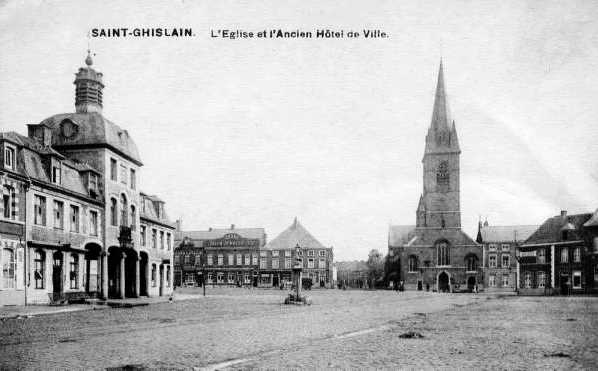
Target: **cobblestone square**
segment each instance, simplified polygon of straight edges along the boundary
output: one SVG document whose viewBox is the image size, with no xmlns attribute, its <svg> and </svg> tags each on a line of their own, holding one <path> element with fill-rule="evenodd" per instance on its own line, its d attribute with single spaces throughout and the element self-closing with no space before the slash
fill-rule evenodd
<svg viewBox="0 0 598 371">
<path fill-rule="evenodd" d="M 208 288 L 206 297 L 177 301 L 141 307 L 71 312 L 17 319 L 6 319 L 0 322 L 0 369 L 102 369 L 129 366 L 144 368 L 199 369 L 303 368 L 316 369 L 341 368 L 397 368 L 536 369 L 594 369 L 598 360 L 598 297 L 529 297 L 459 294 L 441 294 L 421 292 L 315 290 L 308 292 L 315 303 L 311 306 L 281 306 L 286 290 L 224 289 Z M 187 289 L 176 292 L 181 298 L 201 292 Z M 423 337 L 409 337 L 410 332 Z"/>
</svg>

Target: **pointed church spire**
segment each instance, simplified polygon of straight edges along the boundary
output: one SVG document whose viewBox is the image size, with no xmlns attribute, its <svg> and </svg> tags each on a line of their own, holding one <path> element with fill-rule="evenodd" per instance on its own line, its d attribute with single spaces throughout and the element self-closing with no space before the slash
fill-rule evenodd
<svg viewBox="0 0 598 371">
<path fill-rule="evenodd" d="M 445 88 L 443 67 L 443 63 L 441 58 L 439 69 L 434 103 L 432 116 L 431 125 L 435 130 L 437 130 L 449 127 L 450 119 L 449 115 Z"/>
</svg>

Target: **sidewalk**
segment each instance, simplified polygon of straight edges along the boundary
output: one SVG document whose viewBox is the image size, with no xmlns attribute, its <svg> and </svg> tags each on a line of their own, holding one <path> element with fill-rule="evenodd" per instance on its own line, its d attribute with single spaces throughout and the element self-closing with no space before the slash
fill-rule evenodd
<svg viewBox="0 0 598 371">
<path fill-rule="evenodd" d="M 160 297 L 149 297 L 118 299 L 99 300 L 85 304 L 74 304 L 59 306 L 41 305 L 19 306 L 6 306 L 0 307 L 0 320 L 12 318 L 28 318 L 33 316 L 72 312 L 90 310 L 101 310 L 105 309 L 141 306 L 160 303 L 168 302 L 171 296 L 162 296 Z M 172 299 L 176 301 L 197 299 L 202 297 L 201 295 L 187 294 L 177 294 L 176 292 Z"/>
</svg>

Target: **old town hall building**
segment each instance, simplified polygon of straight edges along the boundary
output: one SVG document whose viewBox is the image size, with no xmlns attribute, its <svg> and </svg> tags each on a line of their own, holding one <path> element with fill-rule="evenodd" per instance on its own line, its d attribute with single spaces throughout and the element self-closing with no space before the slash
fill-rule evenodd
<svg viewBox="0 0 598 371">
<path fill-rule="evenodd" d="M 388 239 L 389 253 L 392 259 L 398 259 L 400 267 L 398 281 L 403 281 L 405 289 L 418 290 L 437 290 L 442 292 L 470 288 L 481 284 L 483 278 L 480 263 L 483 249 L 465 233 L 461 229 L 460 194 L 460 150 L 455 123 L 449 116 L 443 73 L 443 66 L 441 61 L 439 71 L 431 123 L 425 141 L 425 149 L 423 159 L 423 193 L 420 198 L 416 214 L 416 225 L 399 225 L 390 227 Z"/>
</svg>

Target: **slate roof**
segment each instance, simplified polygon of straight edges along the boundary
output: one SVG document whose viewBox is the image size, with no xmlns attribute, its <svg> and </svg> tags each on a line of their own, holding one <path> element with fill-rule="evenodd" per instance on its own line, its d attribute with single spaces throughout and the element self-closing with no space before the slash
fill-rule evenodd
<svg viewBox="0 0 598 371">
<path fill-rule="evenodd" d="M 562 216 L 560 215 L 549 218 L 523 243 L 524 245 L 531 244 L 538 244 L 556 242 L 563 242 L 562 237 L 562 233 L 563 227 L 567 226 L 568 223 L 575 227 L 575 230 L 571 230 L 566 240 L 578 240 L 582 239 L 581 226 L 592 218 L 592 213 L 585 213 L 583 214 L 579 214 Z"/>
<path fill-rule="evenodd" d="M 597 209 L 589 220 L 584 223 L 584 227 L 598 227 L 598 209 Z"/>
<path fill-rule="evenodd" d="M 478 244 L 460 229 L 448 229 L 417 228 L 410 226 L 402 226 L 390 226 L 389 233 L 389 247 L 396 247 L 407 246 L 411 247 L 426 246 L 433 246 L 436 241 L 440 239 L 446 239 L 454 246 L 476 246 Z"/>
<path fill-rule="evenodd" d="M 266 239 L 265 228 L 238 228 L 230 228 L 190 231 L 177 231 L 175 234 L 175 238 L 179 241 L 186 237 L 192 240 L 211 240 L 223 238 L 227 234 L 234 233 L 239 235 L 243 238 L 250 239 L 256 239 L 260 240 L 260 245 L 264 245 Z"/>
<path fill-rule="evenodd" d="M 483 243 L 502 242 L 514 241 L 519 242 L 524 241 L 528 238 L 538 229 L 539 225 L 513 225 L 511 226 L 483 226 L 481 229 Z"/>
<path fill-rule="evenodd" d="M 164 206 L 164 202 L 156 196 L 149 196 L 142 192 L 140 192 L 140 201 L 142 204 L 141 206 L 140 217 L 151 220 L 170 226 L 174 229 L 174 223 L 170 221 Z M 161 206 L 162 210 L 160 217 L 158 215 L 158 210 Z"/>
<path fill-rule="evenodd" d="M 22 135 L 15 132 L 5 132 L 0 134 L 0 140 L 6 140 L 14 144 L 18 147 L 17 154 L 17 163 L 16 172 L 31 179 L 47 183 L 51 183 L 49 166 L 44 165 L 44 156 L 55 156 L 59 158 L 62 164 L 61 181 L 61 185 L 52 184 L 52 186 L 66 189 L 70 191 L 78 193 L 84 196 L 89 197 L 84 180 L 81 173 L 85 171 L 95 171 L 89 165 L 77 162 L 66 158 L 58 152 L 48 146 L 45 146 L 34 139 Z"/>
<path fill-rule="evenodd" d="M 43 120 L 41 124 L 46 125 L 52 129 L 52 145 L 58 147 L 63 147 L 85 145 L 108 145 L 116 149 L 131 160 L 139 165 L 142 165 L 136 144 L 127 132 L 114 123 L 104 117 L 99 113 L 94 112 L 92 113 L 64 113 L 54 115 Z M 61 129 L 61 123 L 67 119 L 72 121 L 79 128 L 72 137 L 68 138 L 63 135 Z"/>
<path fill-rule="evenodd" d="M 308 232 L 295 218 L 294 222 L 286 229 L 275 238 L 266 244 L 265 249 L 275 250 L 290 249 L 295 248 L 297 244 L 302 248 L 307 249 L 323 249 L 327 248 Z"/>
</svg>

